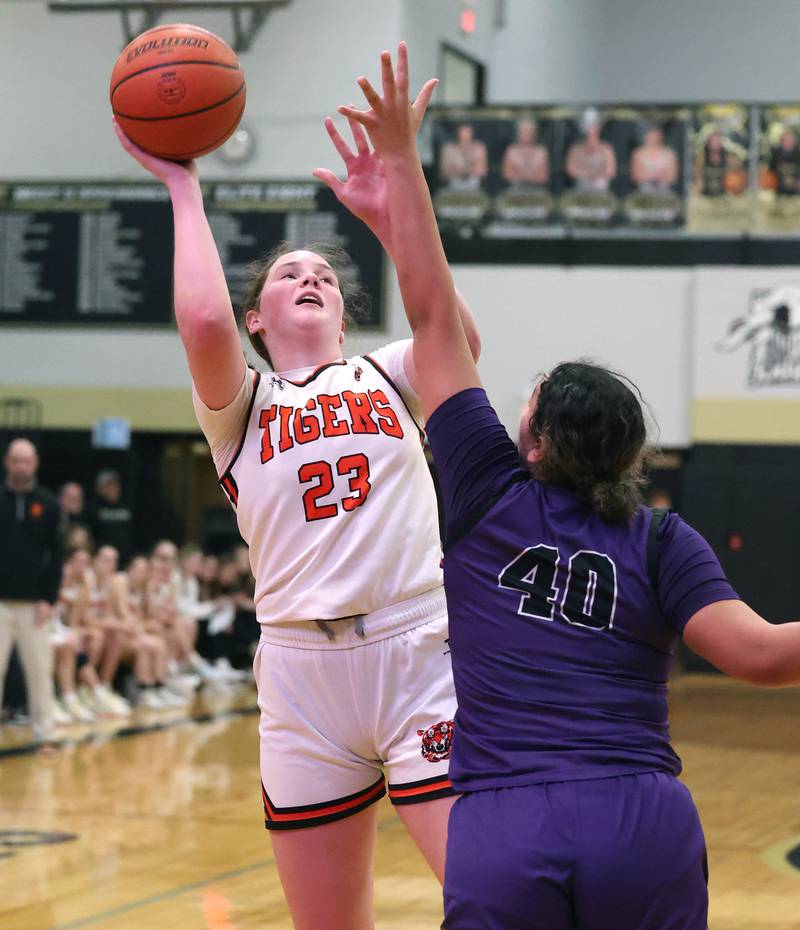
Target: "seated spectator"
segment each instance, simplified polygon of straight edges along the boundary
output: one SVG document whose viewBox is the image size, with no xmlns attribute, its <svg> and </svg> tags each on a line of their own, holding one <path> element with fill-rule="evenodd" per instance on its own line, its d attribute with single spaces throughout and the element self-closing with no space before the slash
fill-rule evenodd
<svg viewBox="0 0 800 930">
<path fill-rule="evenodd" d="M 232 666 L 237 650 L 236 628 L 237 606 L 237 596 L 240 590 L 239 571 L 235 558 L 229 554 L 220 558 L 209 556 L 204 557 L 201 591 L 212 607 L 210 614 L 201 624 L 201 635 L 199 647 L 204 657 L 211 662 L 218 676 L 214 686 L 222 688 L 249 676 L 250 672 L 240 672 Z"/>
<path fill-rule="evenodd" d="M 88 553 L 94 551 L 94 542 L 90 530 L 86 526 L 78 524 L 73 524 L 66 528 L 64 536 L 64 546 L 66 551 L 86 550 Z"/>
<path fill-rule="evenodd" d="M 81 622 L 75 610 L 81 591 L 90 582 L 91 570 L 91 555 L 87 549 L 76 549 L 70 553 L 64 564 L 58 602 L 56 606 L 58 632 L 63 626 L 67 631 L 72 647 L 57 665 L 57 680 L 63 709 L 74 722 L 88 723 L 94 719 L 97 712 L 103 713 L 108 711 L 96 669 L 103 651 L 104 636 L 100 629 Z"/>
<path fill-rule="evenodd" d="M 165 684 L 167 673 L 167 643 L 159 631 L 147 627 L 145 597 L 149 567 L 147 559 L 138 557 L 133 559 L 127 571 L 117 573 L 112 582 L 112 600 L 115 616 L 125 620 L 122 659 L 131 664 L 137 685 L 139 705 L 147 709 L 158 709 L 182 706 L 184 702 L 181 697 L 170 691 Z"/>
<path fill-rule="evenodd" d="M 251 569 L 248 547 L 243 544 L 236 547 L 233 553 L 233 559 L 237 569 L 237 584 L 233 599 L 236 612 L 233 625 L 234 651 L 232 663 L 235 668 L 242 671 L 251 669 L 260 633 L 260 628 L 256 618 L 255 599 L 255 580 Z"/>
<path fill-rule="evenodd" d="M 214 672 L 197 652 L 195 647 L 198 636 L 198 622 L 196 617 L 184 614 L 181 609 L 180 588 L 180 573 L 177 547 L 171 541 L 163 540 L 155 545 L 150 561 L 151 576 L 148 588 L 148 602 L 151 619 L 157 619 L 161 624 L 169 648 L 169 671 L 168 684 L 171 689 L 188 696 L 205 678 L 210 680 L 216 677 Z"/>
<path fill-rule="evenodd" d="M 114 583 L 118 560 L 118 553 L 114 547 L 106 545 L 99 548 L 93 560 L 92 571 L 87 573 L 74 607 L 75 623 L 87 633 L 96 636 L 98 630 L 102 635 L 102 646 L 99 656 L 93 658 L 92 666 L 101 681 L 95 692 L 96 710 L 101 713 L 116 715 L 129 715 L 131 711 L 130 703 L 120 695 L 113 691 L 112 685 L 130 634 L 133 628 L 128 615 L 120 615 L 118 586 Z"/>
<path fill-rule="evenodd" d="M 179 556 L 179 564 L 178 601 L 181 614 L 185 617 L 193 619 L 196 625 L 195 648 L 189 658 L 189 666 L 205 681 L 214 684 L 232 679 L 228 668 L 212 665 L 208 660 L 217 656 L 208 656 L 208 625 L 212 616 L 219 606 L 212 599 L 200 599 L 200 576 L 203 569 L 204 558 L 201 549 L 193 544 L 182 547 Z"/>
</svg>

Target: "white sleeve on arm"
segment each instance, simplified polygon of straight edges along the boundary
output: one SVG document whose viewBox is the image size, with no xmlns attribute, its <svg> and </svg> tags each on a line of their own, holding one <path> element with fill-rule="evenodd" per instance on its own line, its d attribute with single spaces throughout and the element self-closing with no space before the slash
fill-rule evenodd
<svg viewBox="0 0 800 930">
<path fill-rule="evenodd" d="M 374 360 L 385 372 L 396 386 L 405 401 L 408 405 L 414 417 L 419 422 L 423 422 L 420 397 L 409 381 L 406 371 L 405 364 L 406 355 L 413 345 L 413 340 L 409 338 L 396 341 L 365 354 Z"/>
<path fill-rule="evenodd" d="M 254 387 L 254 371 L 248 367 L 242 383 L 235 397 L 226 407 L 216 410 L 207 407 L 200 398 L 195 386 L 192 384 L 192 396 L 195 415 L 210 447 L 213 459 L 218 475 L 222 475 L 236 453 L 242 440 Z"/>
</svg>

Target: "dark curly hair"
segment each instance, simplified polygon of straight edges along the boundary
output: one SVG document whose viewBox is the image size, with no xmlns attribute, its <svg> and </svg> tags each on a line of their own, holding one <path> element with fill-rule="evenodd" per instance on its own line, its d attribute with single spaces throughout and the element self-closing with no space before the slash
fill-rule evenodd
<svg viewBox="0 0 800 930">
<path fill-rule="evenodd" d="M 547 438 L 543 459 L 532 467 L 537 479 L 569 488 L 594 511 L 610 522 L 626 522 L 642 502 L 643 468 L 645 463 L 647 434 L 640 393 L 634 384 L 619 373 L 584 360 L 558 364 L 541 383 L 536 409 L 528 423 L 533 438 Z"/>
<path fill-rule="evenodd" d="M 368 294 L 359 279 L 358 270 L 347 251 L 339 246 L 313 243 L 300 244 L 283 241 L 277 245 L 263 257 L 250 265 L 247 283 L 239 314 L 239 324 L 244 325 L 246 313 L 252 309 L 258 309 L 261 293 L 270 271 L 277 261 L 289 253 L 301 250 L 315 253 L 328 262 L 337 277 L 344 304 L 344 320 L 349 323 L 355 323 L 368 317 L 370 303 Z M 259 334 L 247 332 L 249 341 L 254 350 L 270 367 L 274 367 L 267 348 Z"/>
</svg>

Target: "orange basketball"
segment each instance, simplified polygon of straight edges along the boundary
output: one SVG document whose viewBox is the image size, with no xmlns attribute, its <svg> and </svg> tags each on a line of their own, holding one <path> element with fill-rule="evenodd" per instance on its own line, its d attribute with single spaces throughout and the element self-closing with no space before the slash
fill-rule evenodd
<svg viewBox="0 0 800 930">
<path fill-rule="evenodd" d="M 737 168 L 726 172 L 724 181 L 725 189 L 728 194 L 739 195 L 745 192 L 748 186 L 748 177 L 745 171 Z"/>
<path fill-rule="evenodd" d="M 759 172 L 759 185 L 761 189 L 768 191 L 773 191 L 777 190 L 778 184 L 778 176 L 767 167 L 762 167 Z"/>
<path fill-rule="evenodd" d="M 246 90 L 244 77 L 236 54 L 224 41 L 209 31 L 189 24 L 173 24 L 154 27 L 141 34 L 122 51 L 113 69 L 110 85 L 110 99 L 113 112 L 123 131 L 141 148 L 153 155 L 179 161 L 186 160 L 209 153 L 224 143 L 235 130 L 244 112 Z"/>
</svg>

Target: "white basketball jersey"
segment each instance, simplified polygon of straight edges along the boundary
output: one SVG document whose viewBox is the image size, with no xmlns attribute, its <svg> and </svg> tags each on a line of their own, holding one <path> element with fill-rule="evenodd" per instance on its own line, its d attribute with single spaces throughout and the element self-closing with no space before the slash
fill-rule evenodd
<svg viewBox="0 0 800 930">
<path fill-rule="evenodd" d="M 399 346 L 395 344 L 375 353 L 325 364 L 297 381 L 277 373 L 249 372 L 254 386 L 242 442 L 231 462 L 220 468 L 220 482 L 236 510 L 240 533 L 249 546 L 256 586 L 255 599 L 258 620 L 263 624 L 307 620 L 327 620 L 367 613 L 413 598 L 442 584 L 440 542 L 435 491 L 423 452 L 423 433 L 399 389 L 380 363 L 383 351 L 394 357 Z"/>
</svg>

